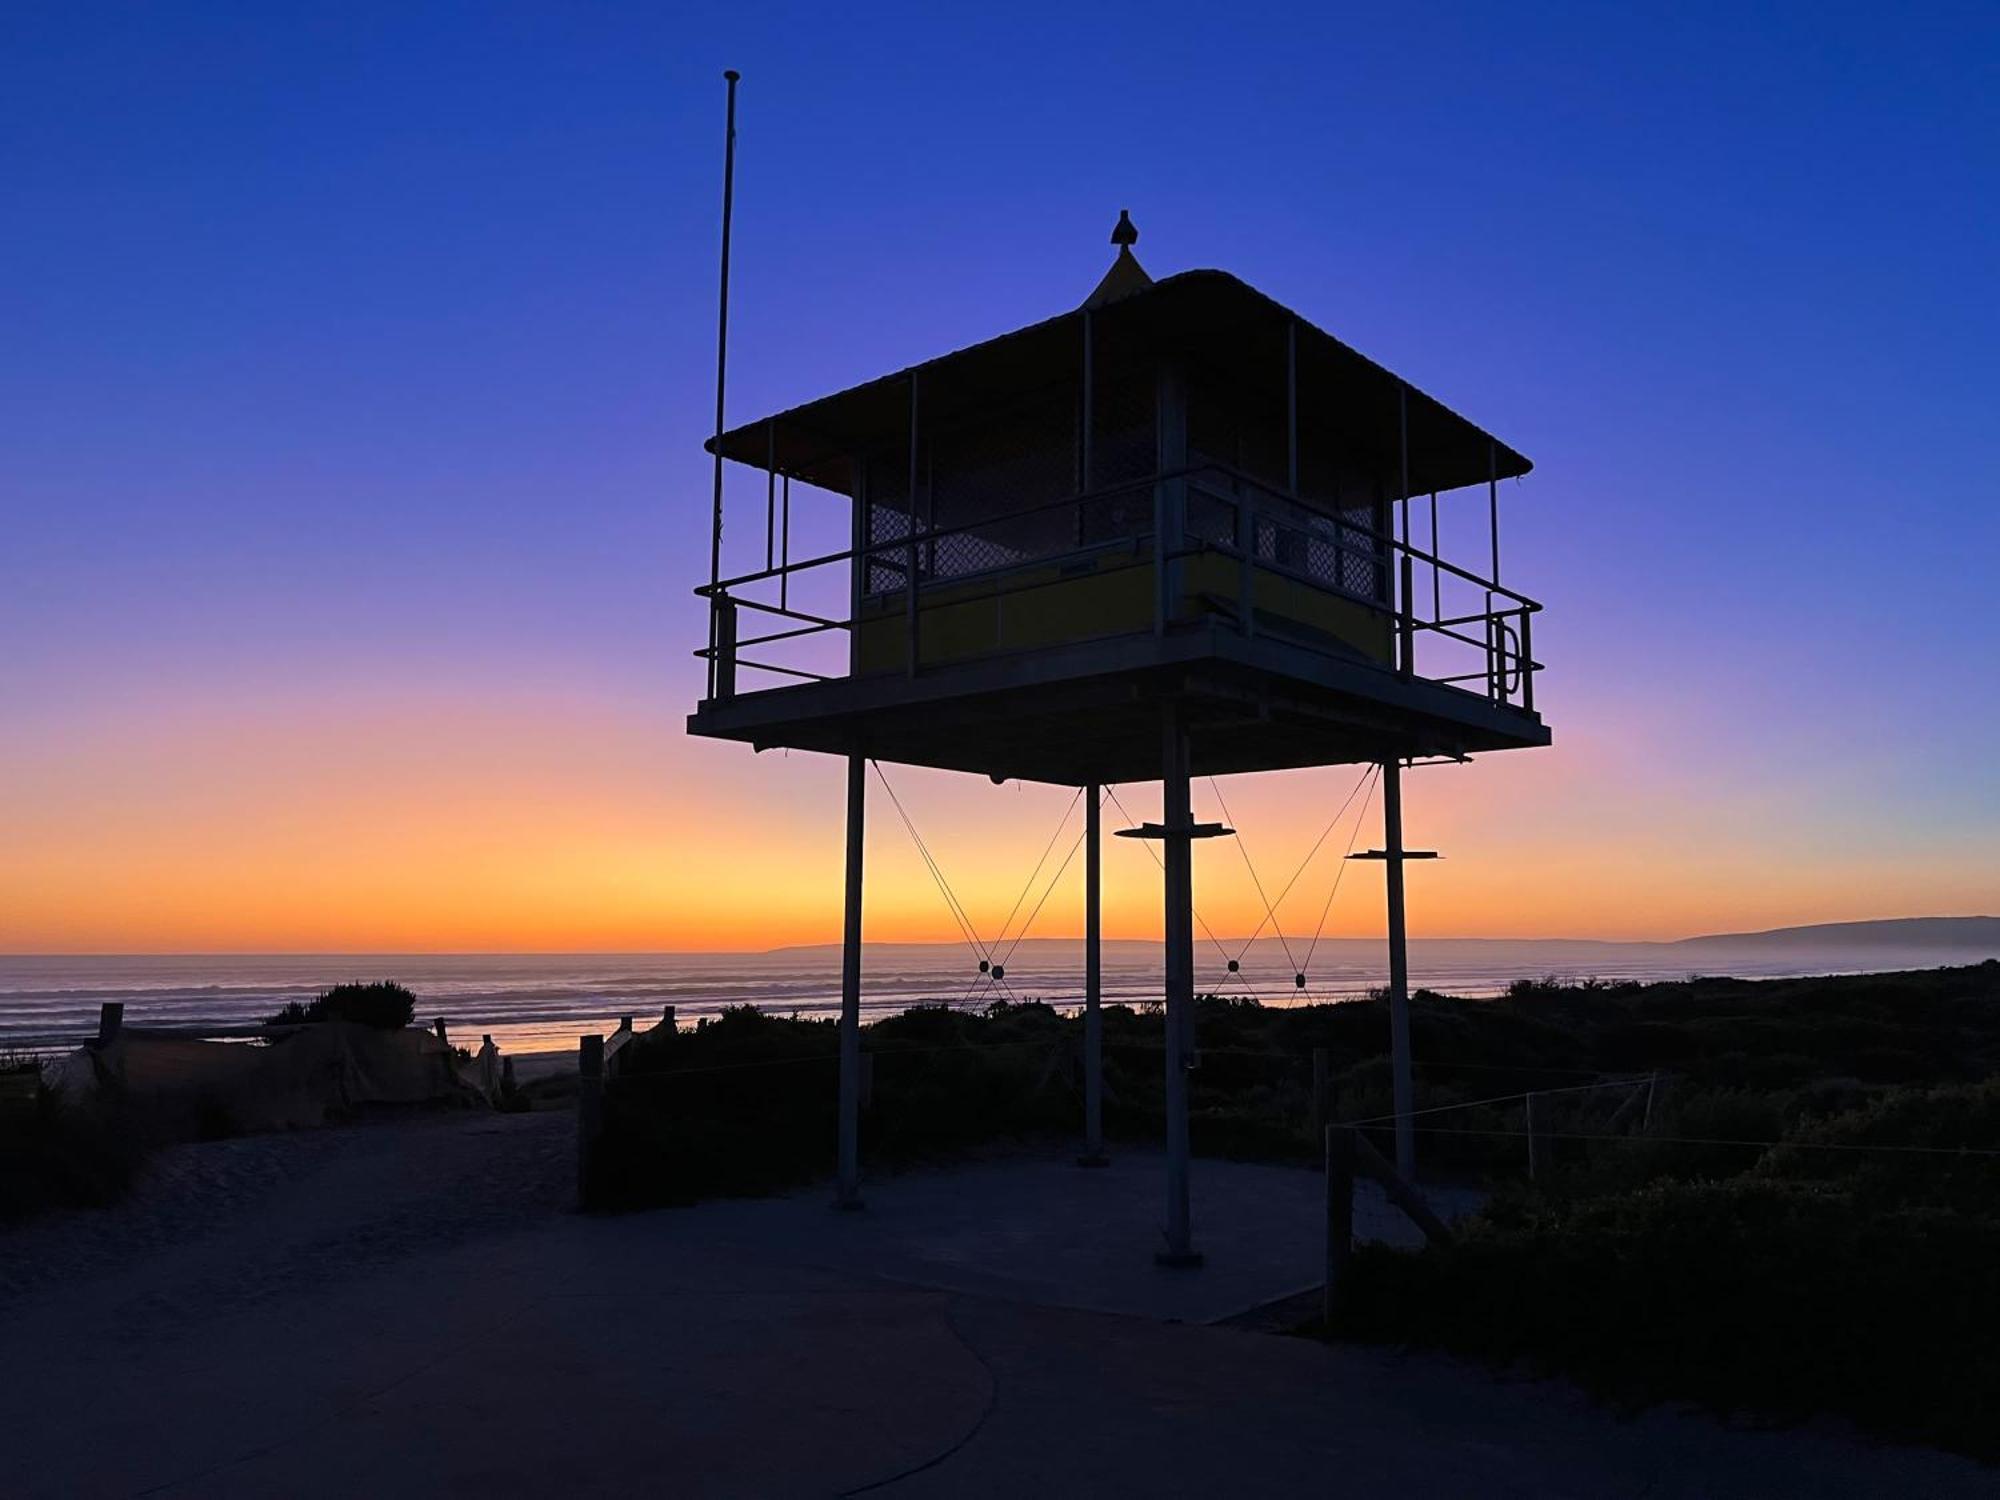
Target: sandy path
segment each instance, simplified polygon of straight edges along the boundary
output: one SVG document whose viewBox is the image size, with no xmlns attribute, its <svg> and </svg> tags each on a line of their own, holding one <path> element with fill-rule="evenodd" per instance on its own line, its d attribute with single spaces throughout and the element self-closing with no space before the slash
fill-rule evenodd
<svg viewBox="0 0 2000 1500">
<path fill-rule="evenodd" d="M 434 1249 L 546 1220 L 570 1207 L 574 1189 L 574 1120 L 566 1111 L 510 1115 L 450 1111 L 389 1113 L 342 1127 L 173 1146 L 152 1160 L 132 1193 L 109 1208 L 56 1215 L 0 1235 L 0 1316 L 24 1316 L 38 1302 L 85 1292 L 92 1304 L 114 1315 L 151 1321 L 212 1315 L 305 1285 L 325 1285 L 368 1273 L 419 1249 Z"/>
</svg>

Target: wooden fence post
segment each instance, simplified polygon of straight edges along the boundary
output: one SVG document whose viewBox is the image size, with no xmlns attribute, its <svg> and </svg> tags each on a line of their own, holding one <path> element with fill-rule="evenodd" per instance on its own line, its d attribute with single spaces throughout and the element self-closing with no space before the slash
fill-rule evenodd
<svg viewBox="0 0 2000 1500">
<path fill-rule="evenodd" d="M 614 1079 L 622 1074 L 628 1061 L 631 1048 L 636 1041 L 636 1035 L 632 1029 L 630 1016 L 622 1016 L 618 1026 L 605 1041 L 602 1068 L 603 1077 L 607 1080 Z"/>
<path fill-rule="evenodd" d="M 1416 1187 L 1396 1171 L 1394 1167 L 1359 1130 L 1351 1130 L 1355 1163 L 1358 1170 L 1374 1178 L 1382 1187 L 1388 1199 L 1422 1230 L 1430 1243 L 1440 1245 L 1451 1243 L 1452 1236 L 1448 1225 L 1431 1210 Z"/>
<path fill-rule="evenodd" d="M 1311 1053 L 1312 1080 L 1311 1123 L 1314 1140 L 1322 1140 L 1330 1121 L 1334 1106 L 1328 1048 L 1314 1047 Z"/>
<path fill-rule="evenodd" d="M 1352 1249 L 1355 1154 L 1353 1129 L 1330 1125 L 1324 1129 L 1325 1193 L 1325 1250 L 1322 1322 L 1332 1326 Z"/>
<path fill-rule="evenodd" d="M 1647 1097 L 1647 1090 L 1639 1085 L 1649 1083 L 1644 1079 L 1630 1080 L 1632 1086 L 1625 1098 L 1619 1103 L 1603 1127 L 1603 1133 L 1614 1134 L 1631 1121 Z"/>
<path fill-rule="evenodd" d="M 122 1002 L 104 1002 L 100 1009 L 100 1021 L 96 1044 L 99 1049 L 106 1047 L 115 1039 L 122 1027 L 122 1018 L 124 1006 Z"/>
<path fill-rule="evenodd" d="M 501 1088 L 503 1095 L 512 1096 L 516 1091 L 517 1085 L 513 1057 L 509 1055 L 501 1058 Z"/>
<path fill-rule="evenodd" d="M 493 1041 L 491 1034 L 483 1034 L 479 1057 L 481 1084 L 490 1097 L 494 1089 L 497 1081 L 496 1075 L 499 1052 Z"/>
<path fill-rule="evenodd" d="M 1528 1173 L 1531 1181 L 1541 1180 L 1549 1164 L 1547 1160 L 1546 1119 L 1542 1118 L 1543 1111 L 1538 1110 L 1539 1093 L 1531 1092 L 1525 1096 L 1525 1120 L 1528 1139 Z"/>
<path fill-rule="evenodd" d="M 677 1015 L 676 1006 L 672 1004 L 667 1004 L 662 1006 L 662 1023 L 666 1032 L 673 1033 L 677 1031 Z"/>
<path fill-rule="evenodd" d="M 592 1154 L 603 1122 L 604 1090 L 604 1041 L 601 1035 L 590 1034 L 580 1037 L 578 1115 L 578 1206 L 589 1207 Z"/>
<path fill-rule="evenodd" d="M 435 1035 L 440 1042 L 449 1046 L 446 1018 L 439 1017 L 434 1019 L 433 1027 Z"/>
</svg>

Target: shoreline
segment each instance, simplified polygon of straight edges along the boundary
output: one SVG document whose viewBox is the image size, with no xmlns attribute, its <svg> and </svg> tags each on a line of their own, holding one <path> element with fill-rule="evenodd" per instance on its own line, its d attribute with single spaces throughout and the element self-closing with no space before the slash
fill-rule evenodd
<svg viewBox="0 0 2000 1500">
<path fill-rule="evenodd" d="M 608 1033 L 628 1013 L 644 1024 L 671 1003 L 685 1024 L 745 1003 L 772 1015 L 831 1018 L 839 1009 L 838 974 L 820 965 L 752 975 L 644 963 L 610 972 L 603 957 L 489 955 L 442 964 L 433 959 L 391 976 L 418 992 L 420 1023 L 444 1018 L 456 1043 L 476 1049 L 484 1034 L 515 1055 L 572 1048 L 581 1033 Z M 0 1052 L 60 1053 L 96 1034 L 100 1004 L 121 1002 L 127 1024 L 241 1039 L 287 1002 L 316 995 L 343 972 L 322 959 L 286 958 L 284 975 L 263 971 L 263 959 L 175 959 L 175 974 L 89 983 L 29 983 L 0 956 Z M 1671 982 L 1699 975 L 1753 980 L 1921 970 L 1979 962 L 1980 950 L 1766 956 L 1758 961 L 1689 963 L 1684 953 L 1673 966 L 1566 962 L 1547 952 L 1506 965 L 1456 966 L 1425 961 L 1426 940 L 1413 940 L 1410 986 L 1460 998 L 1490 1000 L 1518 980 L 1598 978 L 1608 982 Z M 1082 1004 L 1080 969 L 1024 959 L 1012 963 L 1004 984 L 982 979 L 967 955 L 926 949 L 926 964 L 900 971 L 880 963 L 864 969 L 863 1016 L 889 1016 L 920 1002 L 979 1008 L 995 1000 L 1038 1000 L 1066 1010 Z M 1249 994 L 1274 1007 L 1359 1000 L 1387 979 L 1374 965 L 1316 963 L 1302 992 L 1283 953 L 1261 938 L 1239 974 L 1226 971 L 1222 946 L 1205 942 L 1197 953 L 1197 989 L 1233 997 Z M 1140 1003 L 1157 995 L 1157 969 L 1121 961 L 1106 963 L 1105 1004 Z M 250 967 L 202 969 L 204 963 Z"/>
</svg>

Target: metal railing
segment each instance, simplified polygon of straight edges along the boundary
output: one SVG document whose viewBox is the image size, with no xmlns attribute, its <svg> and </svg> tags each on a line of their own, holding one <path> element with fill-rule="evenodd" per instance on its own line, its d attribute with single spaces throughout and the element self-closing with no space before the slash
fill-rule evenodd
<svg viewBox="0 0 2000 1500">
<path fill-rule="evenodd" d="M 1236 558 L 1240 569 L 1237 590 L 1239 628 L 1247 634 L 1257 630 L 1256 612 L 1241 605 L 1254 600 L 1256 571 L 1264 570 L 1353 601 L 1389 617 L 1397 640 L 1395 665 L 1399 675 L 1455 686 L 1477 681 L 1490 701 L 1534 711 L 1534 675 L 1543 666 L 1533 658 L 1531 617 L 1543 608 L 1537 601 L 1405 540 L 1378 531 L 1348 511 L 1330 511 L 1226 466 L 1210 464 L 1190 475 L 1189 493 L 1225 515 L 1226 525 L 1201 527 L 1202 512 L 1190 503 L 1188 548 Z M 1431 637 L 1468 663 L 1467 670 L 1417 671 L 1418 637 Z M 1420 609 L 1419 569 L 1430 571 L 1432 609 L 1427 617 Z M 1466 607 L 1446 611 L 1446 579 Z M 1395 587 L 1389 586 L 1393 558 Z"/>
<path fill-rule="evenodd" d="M 1394 643 L 1391 670 L 1473 692 L 1497 704 L 1534 711 L 1532 620 L 1543 606 L 1512 588 L 1363 522 L 1354 510 L 1331 509 L 1225 465 L 1208 462 L 1053 500 L 1004 515 L 870 538 L 861 545 L 747 572 L 694 590 L 710 604 L 710 644 L 691 653 L 709 663 L 709 698 L 734 697 L 739 671 L 763 672 L 790 680 L 825 680 L 851 674 L 853 658 L 829 671 L 751 651 L 782 644 L 793 647 L 892 621 L 901 601 L 903 663 L 912 674 L 921 668 L 922 616 L 931 609 L 988 597 L 995 608 L 994 651 L 1004 650 L 1004 611 L 1087 570 L 1098 575 L 1144 567 L 1153 573 L 1153 633 L 1184 623 L 1177 565 L 1208 554 L 1236 561 L 1235 591 L 1214 602 L 1232 607 L 1238 632 L 1250 637 L 1263 630 L 1312 646 L 1315 640 L 1278 612 L 1255 608 L 1259 575 L 1269 573 L 1381 616 Z M 802 576 L 840 570 L 847 613 L 793 606 Z M 744 609 L 781 624 L 760 633 L 742 635 L 738 613 Z M 1022 547 L 992 540 L 997 527 L 1043 542 Z M 1429 573 L 1429 611 L 1420 608 L 1419 575 Z M 766 584 L 779 587 L 776 601 L 746 592 Z M 1171 547 L 1155 545 L 1161 534 L 1177 538 Z"/>
</svg>

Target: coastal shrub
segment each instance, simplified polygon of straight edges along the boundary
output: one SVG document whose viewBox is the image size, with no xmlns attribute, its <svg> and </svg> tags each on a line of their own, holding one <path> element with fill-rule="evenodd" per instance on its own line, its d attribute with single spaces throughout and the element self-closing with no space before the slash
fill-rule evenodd
<svg viewBox="0 0 2000 1500">
<path fill-rule="evenodd" d="M 1921 1206 L 2000 1220 L 2000 1077 L 1976 1084 L 1890 1090 L 1855 1108 L 1800 1122 L 1787 1132 L 1786 1143 L 1764 1154 L 1753 1170 L 1757 1178 L 1834 1187 L 1851 1197 L 1860 1212 Z"/>
<path fill-rule="evenodd" d="M 605 1094 L 605 1128 L 592 1162 L 586 1201 L 607 1208 L 693 1201 L 702 1197 L 775 1191 L 805 1182 L 832 1169 L 838 1081 L 838 1034 L 833 1021 L 778 1018 L 746 1006 L 729 1008 L 688 1031 L 637 1040 L 626 1049 Z M 918 1006 L 869 1026 L 866 1044 L 873 1076 L 872 1101 L 862 1115 L 863 1149 L 871 1161 L 898 1165 L 940 1160 L 998 1140 L 1063 1135 L 1079 1118 L 1073 1024 L 1046 1005 L 1001 1003 L 973 1014 L 934 1004 Z"/>
<path fill-rule="evenodd" d="M 1552 1163 L 1576 1193 L 1624 1192 L 1658 1180 L 1725 1179 L 1752 1171 L 1767 1143 L 1806 1123 L 1863 1104 L 1883 1093 L 1882 1073 L 1921 1068 L 1924 1083 L 1956 1083 L 2000 1073 L 2000 964 L 1919 973 L 1769 981 L 1698 979 L 1651 984 L 1538 981 L 1516 987 L 1514 998 L 1469 1001 L 1419 991 L 1410 1001 L 1418 1093 L 1420 1154 L 1431 1174 L 1501 1184 L 1525 1173 L 1522 1092 L 1545 1091 Z M 630 1151 L 633 1201 L 767 1190 L 830 1171 L 838 1038 L 830 1020 L 785 1020 L 742 1008 L 675 1036 L 635 1044 L 622 1061 L 626 1075 L 688 1073 L 676 1086 L 614 1088 L 611 1159 Z M 937 1159 L 1003 1140 L 1073 1140 L 1081 1121 L 1080 1019 L 1029 1001 L 972 1012 L 930 1003 L 873 1022 L 863 1044 L 875 1067 L 874 1102 L 863 1118 L 864 1153 L 889 1164 Z M 1310 1128 L 1312 1049 L 1326 1047 L 1333 1066 L 1335 1120 L 1375 1121 L 1368 1133 L 1386 1153 L 1393 1105 L 1385 998 L 1282 1007 L 1208 994 L 1197 998 L 1190 1127 L 1197 1153 L 1311 1164 L 1322 1151 Z M 1103 1012 L 1106 1135 L 1154 1144 L 1162 1122 L 1164 1040 L 1158 1007 L 1108 1006 Z M 1631 1094 L 1618 1088 L 1567 1092 L 1575 1084 L 1659 1072 L 1649 1138 L 1631 1139 L 1637 1116 L 1612 1117 Z M 1903 1058 L 1893 1070 L 1874 1065 L 1886 1053 Z"/>
<path fill-rule="evenodd" d="M 266 1025 L 300 1024 L 326 1021 L 342 1021 L 383 1029 L 398 1029 L 411 1025 L 415 1012 L 416 997 L 410 990 L 392 981 L 342 983 L 332 987 L 307 1004 L 294 1001 L 267 1019 Z"/>
<path fill-rule="evenodd" d="M 622 1052 L 604 1095 L 604 1125 L 584 1188 L 585 1203 L 596 1208 L 623 1208 L 687 1202 L 705 1197 L 769 1192 L 807 1181 L 831 1169 L 834 1146 L 837 1030 L 833 1021 L 786 1019 L 742 1005 L 702 1019 L 692 1031 L 637 1039 Z"/>
<path fill-rule="evenodd" d="M 741 1006 L 673 1035 L 640 1038 L 625 1049 L 606 1094 L 606 1124 L 590 1199 L 603 1206 L 631 1206 L 782 1189 L 831 1170 L 837 1087 L 837 1030 L 831 1021 L 788 1019 Z M 1004 1141 L 1072 1142 L 1081 1124 L 1081 1019 L 1031 1001 L 995 1004 L 975 1012 L 926 1003 L 873 1022 L 864 1033 L 874 1086 L 861 1123 L 867 1159 L 896 1166 L 946 1159 Z M 1311 1127 L 1311 1048 L 1329 1046 L 1336 1074 L 1335 1118 L 1380 1119 L 1394 1108 L 1387 1060 L 1387 1002 L 1370 1001 L 1278 1009 L 1243 998 L 1198 997 L 1196 1060 L 1190 1072 L 1191 1127 L 1197 1150 L 1208 1155 L 1312 1164 L 1323 1150 Z M 1475 1071 L 1426 1084 L 1425 1102 L 1435 1104 L 1548 1081 L 1532 1061 L 1538 1041 L 1569 1049 L 1572 1043 L 1512 1016 L 1488 1022 L 1474 1003 L 1426 995 L 1418 1008 L 1438 1034 L 1426 1058 L 1451 1050 L 1496 1059 Z M 1114 1005 L 1103 1010 L 1106 1136 L 1153 1145 L 1163 1127 L 1164 1019 L 1157 1010 Z M 1437 1169 L 1471 1174 L 1515 1166 L 1522 1152 L 1506 1110 L 1486 1108 L 1457 1117 L 1460 1130 L 1426 1140 L 1426 1160 Z M 1385 1152 L 1393 1148 L 1387 1123 L 1369 1132 Z"/>
<path fill-rule="evenodd" d="M 1501 1201 L 1447 1245 L 1411 1255 L 1368 1245 L 1357 1250 L 1334 1334 L 1368 1341 L 1426 1345 L 1574 1379 L 1624 1405 L 1689 1398 L 1723 1409 L 1785 1419 L 1836 1413 L 1890 1436 L 1940 1444 L 1989 1460 L 2000 1459 L 2000 1431 L 1990 1419 L 2000 1399 L 2000 1219 L 1926 1207 L 1865 1212 L 1850 1194 L 1813 1182 L 1737 1178 L 1729 1182 L 1663 1183 L 1626 1194 L 1566 1204 Z"/>
<path fill-rule="evenodd" d="M 48 1209 L 99 1206 L 115 1200 L 131 1183 L 148 1153 L 148 1138 L 138 1122 L 113 1099 L 98 1098 L 85 1102 L 70 1101 L 43 1087 L 29 1108 L 10 1110 L 0 1118 L 0 1223 L 16 1222 Z"/>
<path fill-rule="evenodd" d="M 1079 1105 L 1074 1029 L 1058 1012 L 1045 1004 L 1000 1002 L 975 1015 L 938 1006 L 917 1007 L 869 1027 L 867 1047 L 873 1059 L 872 1103 L 863 1126 L 868 1149 L 891 1161 L 907 1163 L 947 1156 L 993 1141 L 1060 1134 L 1076 1127 Z"/>
<path fill-rule="evenodd" d="M 1684 1085 L 1671 1090 L 1660 1100 L 1651 1133 L 1630 1143 L 1605 1142 L 1591 1158 L 1600 1178 L 1629 1185 L 1667 1178 L 1675 1181 L 1722 1180 L 1753 1169 L 1768 1146 L 1783 1135 L 1793 1102 L 1789 1092 L 1767 1092 L 1731 1087 L 1707 1089 Z"/>
<path fill-rule="evenodd" d="M 1681 1095 L 1664 1121 L 1667 1138 L 1624 1143 L 1542 1185 L 1505 1184 L 1449 1245 L 1410 1255 L 1370 1246 L 1358 1251 L 1335 1336 L 1431 1346 L 1574 1378 L 1599 1394 L 1627 1404 L 1682 1398 L 1779 1419 L 1834 1412 L 1892 1436 L 1936 1443 L 2000 1461 L 2000 1435 L 1988 1415 L 2000 1398 L 2000 1076 L 1974 1083 L 1868 1092 L 1851 1079 L 1775 1096 L 1722 1088 Z M 1770 1144 L 1721 1148 L 1672 1139 L 1696 1134 Z"/>
</svg>

